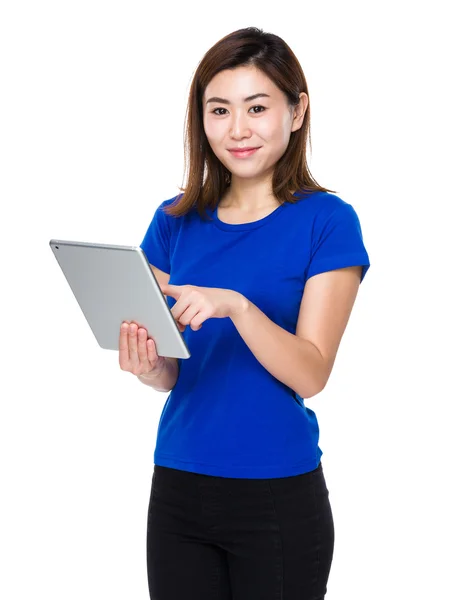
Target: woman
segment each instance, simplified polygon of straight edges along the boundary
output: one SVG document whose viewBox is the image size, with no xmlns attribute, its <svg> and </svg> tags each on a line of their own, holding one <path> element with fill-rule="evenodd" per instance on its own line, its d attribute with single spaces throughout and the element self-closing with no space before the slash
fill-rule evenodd
<svg viewBox="0 0 464 600">
<path fill-rule="evenodd" d="M 307 82 L 296 58 L 283 39 L 255 28 L 244 28 L 223 38 L 205 54 L 195 74 L 189 95 L 187 141 L 190 169 L 185 193 L 160 203 L 141 244 L 192 354 L 188 360 L 159 357 L 145 330 L 123 322 L 120 337 L 120 366 L 157 390 L 170 391 L 159 422 L 148 516 L 147 562 L 150 597 L 157 600 L 249 600 L 314 600 L 324 598 L 333 555 L 334 527 L 318 442 L 319 430 L 315 413 L 302 400 L 316 396 L 326 385 L 361 282 L 370 266 L 358 218 L 352 206 L 315 182 L 307 167 L 305 153 L 310 121 Z"/>
</svg>

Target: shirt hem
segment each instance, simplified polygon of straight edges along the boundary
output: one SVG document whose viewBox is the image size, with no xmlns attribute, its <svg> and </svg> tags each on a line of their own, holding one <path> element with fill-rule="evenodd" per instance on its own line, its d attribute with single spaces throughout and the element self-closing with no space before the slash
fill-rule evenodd
<svg viewBox="0 0 464 600">
<path fill-rule="evenodd" d="M 186 461 L 155 452 L 154 459 L 154 464 L 159 466 L 211 476 L 234 478 L 260 479 L 277 478 L 300 475 L 316 469 L 320 462 L 322 454 L 322 450 L 318 455 L 303 460 L 298 463 L 291 466 L 287 465 L 260 466 L 254 465 L 239 466 L 231 465 L 214 465 L 193 461 Z"/>
</svg>

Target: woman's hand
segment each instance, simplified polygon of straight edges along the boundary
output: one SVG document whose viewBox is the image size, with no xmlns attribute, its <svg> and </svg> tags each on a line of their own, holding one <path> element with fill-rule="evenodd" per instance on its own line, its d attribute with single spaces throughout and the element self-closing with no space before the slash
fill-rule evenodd
<svg viewBox="0 0 464 600">
<path fill-rule="evenodd" d="M 162 293 L 177 300 L 171 311 L 172 315 L 179 325 L 179 328 L 182 332 L 188 324 L 191 328 L 194 332 L 201 328 L 203 322 L 209 318 L 224 318 L 245 311 L 248 304 L 247 299 L 241 294 L 233 290 L 220 288 L 213 288 L 190 285 L 184 285 L 162 284 L 160 286 Z"/>
<path fill-rule="evenodd" d="M 155 342 L 152 338 L 147 339 L 147 329 L 138 326 L 135 322 L 130 323 L 123 321 L 120 328 L 119 347 L 119 365 L 122 370 L 130 372 L 135 375 L 141 375 L 149 373 L 160 373 L 163 369 L 166 362 L 166 358 L 158 355 Z"/>
</svg>

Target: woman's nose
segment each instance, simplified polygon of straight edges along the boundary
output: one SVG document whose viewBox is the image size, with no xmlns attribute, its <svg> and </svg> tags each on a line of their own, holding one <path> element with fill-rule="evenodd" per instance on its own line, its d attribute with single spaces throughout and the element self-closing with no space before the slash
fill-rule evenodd
<svg viewBox="0 0 464 600">
<path fill-rule="evenodd" d="M 250 130 L 247 118 L 247 116 L 242 113 L 238 113 L 232 116 L 232 121 L 230 133 L 231 137 L 242 137 L 245 135 L 250 133 Z"/>
</svg>

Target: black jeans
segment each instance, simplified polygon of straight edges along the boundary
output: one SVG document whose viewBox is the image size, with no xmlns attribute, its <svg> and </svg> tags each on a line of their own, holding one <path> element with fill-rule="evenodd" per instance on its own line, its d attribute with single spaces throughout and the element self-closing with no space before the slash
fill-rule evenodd
<svg viewBox="0 0 464 600">
<path fill-rule="evenodd" d="M 321 462 L 315 470 L 296 476 L 266 479 L 237 479 L 210 476 L 154 465 L 147 523 L 147 565 L 150 600 L 323 600 L 326 593 L 334 546 L 334 522 Z"/>
</svg>

